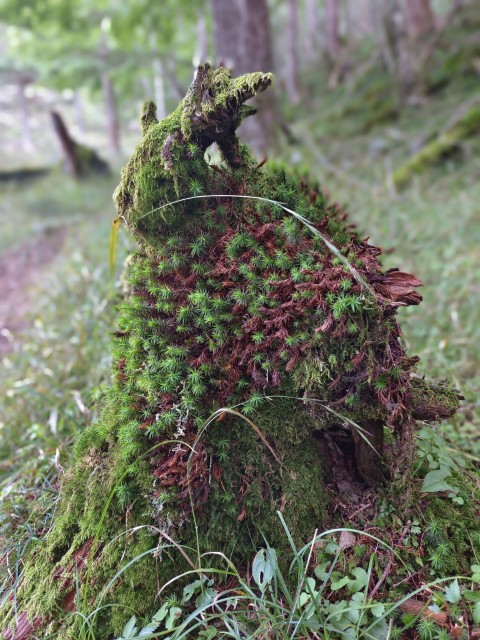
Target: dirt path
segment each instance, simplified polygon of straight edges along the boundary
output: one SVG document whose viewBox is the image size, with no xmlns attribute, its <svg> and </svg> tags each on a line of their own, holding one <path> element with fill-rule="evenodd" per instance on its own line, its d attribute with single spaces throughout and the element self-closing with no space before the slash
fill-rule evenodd
<svg viewBox="0 0 480 640">
<path fill-rule="evenodd" d="M 61 249 L 67 233 L 66 227 L 56 229 L 48 229 L 14 249 L 9 250 L 0 256 L 0 356 L 12 351 L 15 345 L 15 335 L 28 326 L 28 313 L 30 309 L 35 285 L 39 283 L 44 269 L 51 262 Z"/>
</svg>

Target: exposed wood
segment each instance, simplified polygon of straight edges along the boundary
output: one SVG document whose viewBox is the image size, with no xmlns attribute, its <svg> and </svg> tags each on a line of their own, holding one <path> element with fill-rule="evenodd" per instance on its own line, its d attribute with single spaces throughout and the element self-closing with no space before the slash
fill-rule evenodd
<svg viewBox="0 0 480 640">
<path fill-rule="evenodd" d="M 103 174 L 110 172 L 107 163 L 99 157 L 95 151 L 78 143 L 72 138 L 64 121 L 59 113 L 52 111 L 51 116 L 52 124 L 63 153 L 65 170 L 71 176 L 77 179 L 92 173 Z"/>
<path fill-rule="evenodd" d="M 364 430 L 361 433 L 353 428 L 353 434 L 355 445 L 355 458 L 358 470 L 363 480 L 370 486 L 380 486 L 387 480 L 386 469 L 382 459 L 384 447 L 384 422 L 371 420 L 368 424 L 364 424 L 358 425 Z"/>
<path fill-rule="evenodd" d="M 437 625 L 446 626 L 448 623 L 448 617 L 446 613 L 440 612 L 439 613 L 431 611 L 428 607 L 428 603 L 412 598 L 399 605 L 399 610 L 414 616 L 419 616 L 433 620 Z"/>
<path fill-rule="evenodd" d="M 52 111 L 51 116 L 53 127 L 62 150 L 66 169 L 70 176 L 78 179 L 81 175 L 81 168 L 79 159 L 76 148 L 76 144 L 71 137 L 61 116 L 58 112 Z"/>
</svg>

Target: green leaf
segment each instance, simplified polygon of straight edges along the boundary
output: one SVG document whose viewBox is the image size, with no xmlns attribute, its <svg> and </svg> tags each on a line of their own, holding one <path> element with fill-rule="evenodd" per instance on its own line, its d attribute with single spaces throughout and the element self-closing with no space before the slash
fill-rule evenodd
<svg viewBox="0 0 480 640">
<path fill-rule="evenodd" d="M 383 616 L 385 612 L 385 608 L 384 604 L 380 603 L 375 603 L 371 608 L 371 612 L 374 617 L 379 618 Z"/>
<path fill-rule="evenodd" d="M 311 598 L 310 594 L 306 592 L 302 592 L 299 597 L 298 600 L 298 605 L 300 609 L 304 607 L 311 599 Z"/>
<path fill-rule="evenodd" d="M 459 584 L 457 578 L 450 585 L 445 586 L 445 594 L 446 600 L 452 604 L 455 604 L 459 602 L 461 598 L 461 592 Z"/>
<path fill-rule="evenodd" d="M 472 578 L 475 582 L 480 582 L 480 565 L 474 564 L 472 566 L 471 564 Z"/>
<path fill-rule="evenodd" d="M 450 470 L 444 467 L 437 470 L 431 471 L 425 476 L 421 490 L 422 492 L 427 493 L 434 493 L 444 491 L 451 491 L 452 487 L 444 481 L 446 477 L 450 476 Z"/>
<path fill-rule="evenodd" d="M 168 614 L 169 608 L 170 608 L 170 604 L 166 601 L 162 606 L 152 618 L 152 622 L 155 622 L 159 624 L 165 619 Z"/>
<path fill-rule="evenodd" d="M 344 576 L 344 577 L 337 581 L 331 583 L 331 590 L 334 591 L 338 590 L 342 588 L 348 584 L 351 580 L 348 576 Z"/>
<path fill-rule="evenodd" d="M 135 637 L 137 633 L 136 622 L 137 620 L 135 616 L 132 616 L 125 626 L 123 630 L 123 634 L 122 634 L 124 639 L 127 640 Z"/>
<path fill-rule="evenodd" d="M 199 595 L 195 601 L 196 608 L 199 608 L 209 604 L 214 600 L 217 595 L 217 591 L 212 588 L 207 588 L 204 592 Z"/>
<path fill-rule="evenodd" d="M 478 625 L 479 623 L 480 625 L 480 602 L 476 602 L 472 609 L 472 618 L 474 623 Z"/>
<path fill-rule="evenodd" d="M 329 560 L 317 566 L 314 570 L 314 574 L 319 580 L 324 581 L 327 577 L 328 575 L 327 568 L 330 564 Z"/>
<path fill-rule="evenodd" d="M 175 625 L 177 618 L 181 615 L 182 611 L 179 607 L 173 607 L 169 610 L 169 614 L 165 624 L 165 628 L 169 631 L 172 630 Z"/>
<path fill-rule="evenodd" d="M 211 640 L 216 637 L 217 637 L 217 629 L 214 627 L 210 626 L 205 629 L 199 632 L 199 637 L 203 638 L 206 640 Z"/>
<path fill-rule="evenodd" d="M 465 591 L 463 595 L 465 599 L 471 602 L 480 603 L 480 591 Z"/>
<path fill-rule="evenodd" d="M 276 553 L 274 549 L 268 548 L 267 550 L 261 549 L 257 552 L 252 565 L 252 576 L 263 594 L 267 586 L 271 582 L 277 565 Z"/>
<path fill-rule="evenodd" d="M 150 623 L 144 627 L 142 629 L 138 635 L 138 638 L 142 638 L 147 637 L 155 633 L 155 632 L 158 628 L 159 624 L 155 622 Z"/>
<path fill-rule="evenodd" d="M 368 579 L 367 572 L 361 567 L 356 567 L 352 570 L 352 574 L 355 576 L 355 580 L 350 580 L 348 587 L 349 592 L 357 592 L 362 590 L 367 584 Z"/>
<path fill-rule="evenodd" d="M 192 597 L 195 593 L 201 589 L 202 585 L 202 580 L 198 579 L 191 583 L 186 585 L 183 590 L 182 603 L 187 603 Z"/>
</svg>

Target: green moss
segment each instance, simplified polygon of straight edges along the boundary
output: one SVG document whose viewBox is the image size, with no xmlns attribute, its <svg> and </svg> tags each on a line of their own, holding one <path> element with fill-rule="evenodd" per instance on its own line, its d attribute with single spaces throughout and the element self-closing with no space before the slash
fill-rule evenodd
<svg viewBox="0 0 480 640">
<path fill-rule="evenodd" d="M 411 417 L 415 395 L 411 375 L 415 360 L 407 357 L 399 342 L 400 329 L 394 317 L 398 303 L 377 259 L 378 251 L 350 231 L 341 211 L 328 205 L 316 186 L 275 166 L 259 168 L 246 147 L 239 144 L 234 129 L 253 111 L 242 103 L 271 82 L 269 74 L 249 74 L 233 81 L 228 71 L 201 67 L 185 99 L 167 119 L 157 123 L 153 106 L 146 105 L 142 121 L 144 136 L 124 170 L 115 195 L 118 211 L 141 246 L 127 267 L 128 293 L 119 310 L 118 329 L 112 341 L 113 378 L 99 422 L 86 430 L 76 444 L 62 486 L 53 526 L 43 545 L 27 556 L 24 580 L 16 604 L 65 638 L 76 637 L 79 618 L 62 616 L 79 582 L 78 604 L 83 614 L 103 604 L 120 604 L 102 609 L 93 625 L 98 640 L 120 633 L 125 605 L 146 616 L 155 610 L 155 591 L 184 567 L 177 551 L 148 552 L 170 541 L 203 551 L 224 551 L 242 564 L 265 538 L 277 544 L 283 538 L 277 512 L 281 511 L 297 544 L 303 544 L 317 528 L 328 525 L 328 480 L 354 474 L 354 460 L 347 464 L 340 448 L 327 449 L 318 437 L 321 432 L 356 422 L 375 438 L 376 452 L 350 435 L 351 447 L 357 447 L 356 467 L 363 479 L 376 484 L 384 425 L 388 425 L 396 451 L 411 444 Z M 227 196 L 254 196 L 282 202 L 309 220 L 314 232 L 277 205 Z M 441 393 L 430 387 L 434 399 L 422 392 L 422 402 L 435 401 L 435 416 L 453 413 L 453 403 L 442 409 Z M 215 141 L 224 159 L 218 166 L 210 166 L 203 153 Z M 328 242 L 357 267 L 357 278 L 329 248 Z M 207 197 L 169 205 L 173 200 L 200 193 Z M 8 603 L 0 613 L 8 621 L 11 614 Z M 198 524 L 198 539 L 193 527 L 192 507 Z M 115 577 L 110 593 L 101 591 Z M 236 407 L 234 415 L 224 407 Z"/>
<path fill-rule="evenodd" d="M 397 188 L 403 188 L 411 181 L 414 176 L 420 174 L 430 167 L 440 162 L 446 157 L 452 153 L 462 141 L 475 135 L 480 129 L 480 106 L 475 105 L 453 126 L 429 143 L 415 155 L 402 165 L 396 169 L 393 175 L 393 182 Z"/>
</svg>

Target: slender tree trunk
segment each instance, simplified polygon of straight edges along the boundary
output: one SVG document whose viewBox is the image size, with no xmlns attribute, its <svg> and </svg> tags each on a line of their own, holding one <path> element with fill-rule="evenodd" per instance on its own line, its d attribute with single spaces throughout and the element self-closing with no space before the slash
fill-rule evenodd
<svg viewBox="0 0 480 640">
<path fill-rule="evenodd" d="M 318 0 L 305 0 L 304 15 L 304 28 L 303 49 L 306 59 L 311 63 L 316 61 L 318 52 L 319 17 L 318 8 L 319 7 Z"/>
<path fill-rule="evenodd" d="M 120 140 L 119 125 L 116 104 L 116 99 L 113 85 L 109 76 L 106 72 L 103 72 L 101 78 L 102 85 L 105 103 L 108 136 L 111 148 L 114 153 L 118 153 L 120 150 Z"/>
<path fill-rule="evenodd" d="M 408 36 L 414 39 L 418 39 L 434 30 L 435 25 L 433 12 L 431 7 L 430 0 L 403 0 L 403 8 Z"/>
<path fill-rule="evenodd" d="M 339 0 L 325 0 L 325 46 L 327 57 L 331 63 L 335 62 L 340 51 L 339 25 L 340 11 Z"/>
<path fill-rule="evenodd" d="M 415 55 L 415 51 L 412 47 L 407 34 L 400 5 L 400 0 L 376 0 L 375 4 L 377 37 L 379 44 L 383 61 L 386 68 L 396 79 L 398 90 L 398 104 L 403 104 L 417 85 L 418 77 L 418 72 Z"/>
<path fill-rule="evenodd" d="M 300 95 L 298 81 L 298 13 L 297 0 L 288 0 L 288 13 L 287 36 L 288 46 L 287 69 L 286 79 L 287 83 L 287 89 L 290 100 L 293 104 L 298 104 L 300 100 Z"/>
<path fill-rule="evenodd" d="M 213 16 L 213 26 L 215 45 L 217 63 L 234 69 L 235 73 L 239 73 L 239 58 L 243 57 L 242 34 L 242 17 L 243 19 L 242 10 L 243 0 L 211 0 Z"/>
<path fill-rule="evenodd" d="M 373 5 L 372 0 L 358 0 L 358 21 L 361 34 L 368 34 L 373 35 L 374 31 L 373 11 Z"/>
<path fill-rule="evenodd" d="M 361 40 L 365 36 L 374 34 L 374 25 L 372 0 L 348 0 L 347 10 L 350 27 L 349 35 L 357 41 Z"/>
<path fill-rule="evenodd" d="M 217 62 L 231 67 L 235 75 L 256 71 L 270 72 L 273 68 L 273 60 L 271 46 L 268 5 L 266 0 L 211 0 L 213 16 L 214 34 Z M 265 153 L 274 144 L 275 97 L 274 91 L 258 95 L 253 103 L 259 108 L 259 115 L 255 118 L 248 118 L 241 127 L 239 131 L 240 136 L 248 142 L 259 156 Z"/>
<path fill-rule="evenodd" d="M 77 147 L 70 135 L 63 119 L 59 113 L 52 111 L 51 113 L 52 123 L 64 157 L 66 172 L 72 177 L 78 179 L 81 175 L 81 167 L 77 152 Z"/>
</svg>

